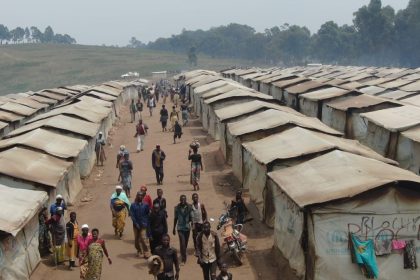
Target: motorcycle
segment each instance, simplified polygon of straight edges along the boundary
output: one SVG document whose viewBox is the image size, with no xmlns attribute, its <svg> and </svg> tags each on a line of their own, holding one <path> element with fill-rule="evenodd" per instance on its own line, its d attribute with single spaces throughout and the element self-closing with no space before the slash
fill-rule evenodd
<svg viewBox="0 0 420 280">
<path fill-rule="evenodd" d="M 227 207 L 225 212 L 219 217 L 219 221 L 217 226 L 217 230 L 220 230 L 222 227 L 221 235 L 224 241 L 224 245 L 227 247 L 224 253 L 229 252 L 233 259 L 240 265 L 242 265 L 242 257 L 247 247 L 247 239 L 246 235 L 242 234 L 241 232 L 243 228 L 243 224 L 233 224 L 232 213 L 234 209 L 230 209 Z"/>
</svg>

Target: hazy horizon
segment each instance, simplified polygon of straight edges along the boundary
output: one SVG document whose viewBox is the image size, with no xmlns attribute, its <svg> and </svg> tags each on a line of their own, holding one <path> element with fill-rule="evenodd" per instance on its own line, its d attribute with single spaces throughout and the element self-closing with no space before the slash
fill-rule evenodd
<svg viewBox="0 0 420 280">
<path fill-rule="evenodd" d="M 97 0 L 84 1 L 76 0 L 66 2 L 47 0 L 40 2 L 28 2 L 21 0 L 3 2 L 1 23 L 12 29 L 18 26 L 36 26 L 42 30 L 49 25 L 53 28 L 56 33 L 67 33 L 76 39 L 78 44 L 95 45 L 127 45 L 132 36 L 143 42 L 153 41 L 160 37 L 167 37 L 181 32 L 183 28 L 188 30 L 205 29 L 231 23 L 246 24 L 253 27 L 258 31 L 275 26 L 280 26 L 285 23 L 294 24 L 308 27 L 312 32 L 316 32 L 324 22 L 332 20 L 340 24 L 351 24 L 354 12 L 362 6 L 368 4 L 370 0 L 276 0 L 264 0 L 248 4 L 237 0 L 225 1 L 220 0 L 200 2 L 190 0 L 158 1 L 150 2 L 142 0 L 129 0 L 107 3 Z M 406 7 L 410 0 L 382 0 L 383 5 L 391 5 L 396 11 Z"/>
</svg>

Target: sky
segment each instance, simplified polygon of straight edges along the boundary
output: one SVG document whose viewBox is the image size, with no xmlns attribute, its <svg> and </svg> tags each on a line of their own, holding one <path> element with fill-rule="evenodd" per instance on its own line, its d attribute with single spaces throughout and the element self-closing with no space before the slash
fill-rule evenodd
<svg viewBox="0 0 420 280">
<path fill-rule="evenodd" d="M 259 0 L 255 1 L 241 0 L 206 0 L 121 0 L 117 1 L 109 0 L 72 0 L 68 1 L 54 0 L 0 0 L 0 23 L 5 25 L 12 29 L 16 27 L 36 26 L 42 30 L 49 24 L 56 33 L 67 33 L 76 39 L 79 44 L 96 45 L 113 45 L 126 46 L 132 36 L 143 42 L 149 42 L 161 37 L 168 37 L 174 34 L 179 34 L 183 28 L 188 30 L 205 29 L 235 22 L 252 26 L 258 31 L 275 26 L 280 26 L 285 23 L 294 24 L 308 27 L 312 32 L 316 32 L 324 22 L 332 20 L 340 24 L 352 24 L 353 13 L 362 6 L 368 4 L 370 0 Z M 383 5 L 391 5 L 396 10 L 405 8 L 410 0 L 382 0 Z"/>
</svg>

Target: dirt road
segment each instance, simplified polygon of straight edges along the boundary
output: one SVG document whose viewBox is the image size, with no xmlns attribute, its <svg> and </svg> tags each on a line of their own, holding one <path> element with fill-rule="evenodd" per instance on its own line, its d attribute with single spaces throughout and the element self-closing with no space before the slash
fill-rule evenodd
<svg viewBox="0 0 420 280">
<path fill-rule="evenodd" d="M 166 154 L 164 183 L 162 187 L 168 204 L 168 225 L 171 232 L 173 224 L 173 208 L 178 203 L 180 194 L 186 194 L 191 203 L 192 187 L 189 183 L 189 162 L 187 158 L 189 146 L 193 138 L 199 139 L 201 146 L 201 152 L 204 158 L 204 171 L 201 177 L 200 201 L 205 204 L 210 217 L 217 219 L 223 210 L 223 201 L 229 201 L 234 195 L 234 189 L 231 171 L 224 163 L 220 155 L 218 143 L 207 137 L 200 124 L 192 119 L 188 127 L 184 128 L 184 133 L 180 143 L 172 144 L 172 133 L 165 133 L 161 132 L 158 113 L 159 104 L 151 118 L 147 112 L 143 114 L 143 120 L 149 127 L 149 134 L 146 138 L 145 150 L 140 153 L 136 153 L 135 125 L 129 122 L 128 108 L 124 108 L 121 113 L 121 119 L 114 127 L 111 133 L 106 151 L 108 158 L 104 167 L 95 168 L 90 176 L 84 183 L 84 187 L 76 203 L 69 210 L 77 212 L 79 225 L 86 223 L 92 228 L 99 228 L 101 238 L 105 239 L 113 264 L 103 263 L 102 280 L 113 280 L 123 276 L 129 279 L 154 279 L 148 273 L 146 261 L 135 257 L 135 252 L 131 220 L 127 219 L 125 234 L 121 241 L 114 237 L 109 206 L 109 199 L 117 183 L 116 155 L 120 145 L 124 144 L 129 149 L 134 168 L 132 194 L 136 192 L 142 184 L 146 184 L 150 195 L 155 199 L 157 186 L 154 172 L 151 166 L 151 153 L 158 142 Z M 227 261 L 235 279 L 264 279 L 268 280 L 280 278 L 276 271 L 271 252 L 272 242 L 272 231 L 255 220 L 245 225 L 245 232 L 249 237 L 249 250 L 242 266 L 237 267 L 228 258 Z M 56 267 L 51 266 L 48 261 L 44 260 L 31 277 L 32 280 L 49 279 L 55 279 L 66 280 L 79 278 L 79 268 L 69 271 L 67 267 L 63 265 Z M 191 280 L 203 279 L 201 270 L 193 254 L 193 244 L 190 238 L 188 251 L 189 255 L 186 265 L 181 267 L 180 279 Z M 171 245 L 178 249 L 178 236 L 171 235 Z M 216 221 L 211 227 L 216 230 Z"/>
</svg>

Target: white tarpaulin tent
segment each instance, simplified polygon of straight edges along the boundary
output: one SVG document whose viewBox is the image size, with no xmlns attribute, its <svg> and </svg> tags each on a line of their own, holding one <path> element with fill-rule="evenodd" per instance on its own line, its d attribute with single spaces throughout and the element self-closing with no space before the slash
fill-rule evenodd
<svg viewBox="0 0 420 280">
<path fill-rule="evenodd" d="M 381 156 L 372 150 L 362 145 L 357 141 L 347 139 L 309 130 L 299 127 L 294 127 L 284 131 L 259 140 L 242 144 L 243 148 L 242 152 L 243 156 L 243 188 L 249 190 L 251 199 L 259 210 L 260 218 L 265 221 L 269 226 L 273 226 L 274 222 L 274 213 L 268 213 L 265 209 L 264 201 L 265 201 L 267 173 L 276 170 L 296 165 L 313 158 L 334 150 L 340 150 L 370 158 L 376 159 L 391 164 L 397 164 L 396 162 L 387 159 Z"/>
<path fill-rule="evenodd" d="M 248 117 L 239 121 L 227 124 L 226 139 L 227 152 L 232 151 L 232 166 L 233 172 L 240 182 L 242 182 L 242 173 L 243 169 L 242 165 L 243 161 L 242 156 L 242 143 L 258 140 L 273 134 L 278 133 L 286 129 L 294 126 L 298 126 L 327 133 L 329 134 L 341 136 L 342 134 L 330 128 L 318 120 L 318 119 L 300 116 L 277 110 L 270 109 Z M 225 158 L 229 158 L 229 155 L 225 155 Z"/>
<path fill-rule="evenodd" d="M 364 279 L 359 267 L 351 261 L 348 238 L 351 232 L 363 240 L 371 239 L 375 240 L 414 240 L 418 251 L 420 243 L 418 239 L 420 223 L 420 210 L 418 206 L 420 201 L 420 177 L 410 172 L 376 160 L 340 151 L 334 151 L 298 165 L 269 173 L 268 187 L 272 195 L 272 203 L 275 210 L 275 247 L 289 262 L 289 266 L 301 279 L 317 279 L 321 280 L 340 279 L 347 280 Z M 379 270 L 380 279 L 388 280 L 401 279 L 418 279 L 418 270 L 404 269 L 403 262 L 403 255 L 397 252 L 376 258 Z"/>
<path fill-rule="evenodd" d="M 0 279 L 7 280 L 27 280 L 40 261 L 40 257 L 38 249 L 38 214 L 43 205 L 48 201 L 47 192 L 11 188 L 4 185 L 0 185 L 0 203 L 2 206 L 0 213 Z"/>
</svg>

